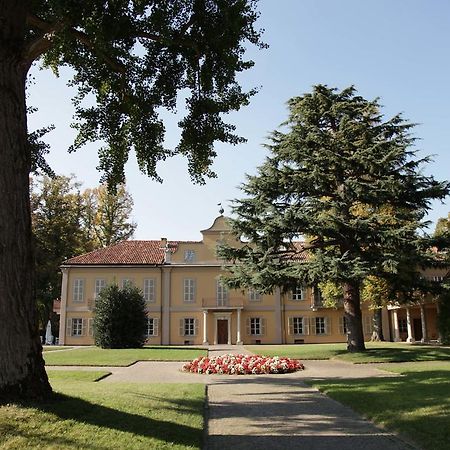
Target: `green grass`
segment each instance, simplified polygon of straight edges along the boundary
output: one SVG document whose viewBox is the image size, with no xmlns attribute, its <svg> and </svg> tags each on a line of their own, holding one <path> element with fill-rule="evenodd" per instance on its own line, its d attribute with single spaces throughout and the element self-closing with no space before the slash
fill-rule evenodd
<svg viewBox="0 0 450 450">
<path fill-rule="evenodd" d="M 73 348 L 74 347 L 56 346 L 53 345 L 51 346 L 44 345 L 43 348 L 43 352 L 46 352 L 60 350 L 68 350 Z"/>
<path fill-rule="evenodd" d="M 49 373 L 50 380 L 56 394 L 52 401 L 38 404 L 12 404 L 0 406 L 0 449 L 29 449 L 41 448 L 58 450 L 73 449 L 105 450 L 118 449 L 158 449 L 202 449 L 203 412 L 205 397 L 204 386 L 197 384 L 152 384 L 98 383 L 92 382 L 103 373 L 95 372 L 76 372 L 54 371 Z"/>
<path fill-rule="evenodd" d="M 247 349 L 255 353 L 262 354 L 268 356 L 285 356 L 302 360 L 315 359 L 329 359 L 334 358 L 357 363 L 396 362 L 421 361 L 429 361 L 450 360 L 450 347 L 444 347 L 416 345 L 387 342 L 368 342 L 366 345 L 367 351 L 363 353 L 348 353 L 346 349 L 346 344 L 342 343 L 336 344 L 311 344 L 289 345 L 268 345 L 246 346 Z"/>
<path fill-rule="evenodd" d="M 44 358 L 47 365 L 60 365 L 115 366 L 127 366 L 140 360 L 188 361 L 202 355 L 206 356 L 207 351 L 203 349 L 176 347 L 146 347 L 139 349 L 103 349 L 95 347 L 89 347 L 85 348 L 79 348 L 67 351 L 44 353 Z"/>
<path fill-rule="evenodd" d="M 418 363 L 406 363 L 390 366 L 388 370 L 404 375 L 397 378 L 381 378 L 310 382 L 314 386 L 336 400 L 347 405 L 376 423 L 407 437 L 426 450 L 448 450 L 450 440 L 450 362 L 420 362 Z"/>
</svg>

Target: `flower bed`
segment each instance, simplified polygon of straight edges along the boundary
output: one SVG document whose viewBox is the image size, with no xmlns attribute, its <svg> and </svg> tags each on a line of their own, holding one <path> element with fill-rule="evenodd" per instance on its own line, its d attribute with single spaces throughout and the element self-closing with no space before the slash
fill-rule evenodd
<svg viewBox="0 0 450 450">
<path fill-rule="evenodd" d="M 292 359 L 285 357 L 267 357 L 256 355 L 237 355 L 227 354 L 217 357 L 199 357 L 190 362 L 184 364 L 182 370 L 186 372 L 205 374 L 225 374 L 234 375 L 257 374 L 277 374 L 294 372 L 305 368 L 299 360 Z"/>
</svg>

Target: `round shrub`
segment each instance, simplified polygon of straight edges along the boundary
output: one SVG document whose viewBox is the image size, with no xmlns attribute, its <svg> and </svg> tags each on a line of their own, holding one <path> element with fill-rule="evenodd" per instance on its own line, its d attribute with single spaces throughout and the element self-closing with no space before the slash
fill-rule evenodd
<svg viewBox="0 0 450 450">
<path fill-rule="evenodd" d="M 121 290 L 115 283 L 103 289 L 97 297 L 94 310 L 94 340 L 96 345 L 102 348 L 137 348 L 142 347 L 146 339 L 147 317 L 146 304 L 141 292 L 138 288 L 131 286 L 126 286 Z"/>
</svg>

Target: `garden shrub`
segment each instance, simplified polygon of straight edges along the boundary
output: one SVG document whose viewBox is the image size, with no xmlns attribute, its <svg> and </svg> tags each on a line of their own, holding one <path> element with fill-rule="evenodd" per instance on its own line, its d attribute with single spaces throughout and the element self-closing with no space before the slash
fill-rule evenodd
<svg viewBox="0 0 450 450">
<path fill-rule="evenodd" d="M 103 289 L 97 297 L 94 310 L 94 337 L 95 345 L 104 348 L 137 348 L 142 347 L 146 340 L 147 318 L 146 304 L 141 292 L 138 288 L 131 286 L 126 286 L 121 290 L 115 283 Z"/>
</svg>

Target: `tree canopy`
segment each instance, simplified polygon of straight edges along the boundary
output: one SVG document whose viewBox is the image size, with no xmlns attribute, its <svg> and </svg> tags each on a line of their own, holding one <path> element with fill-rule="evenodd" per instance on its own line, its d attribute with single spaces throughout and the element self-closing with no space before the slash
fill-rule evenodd
<svg viewBox="0 0 450 450">
<path fill-rule="evenodd" d="M 364 350 L 360 304 L 360 287 L 369 275 L 389 279 L 399 278 L 403 267 L 414 267 L 426 259 L 426 242 L 417 232 L 427 224 L 424 219 L 432 199 L 443 199 L 449 192 L 450 185 L 423 174 L 421 168 L 429 161 L 428 157 L 418 159 L 411 130 L 415 126 L 398 115 L 384 121 L 378 100 L 369 101 L 358 95 L 353 87 L 340 91 L 318 84 L 312 92 L 289 100 L 289 118 L 283 125 L 285 131 L 273 131 L 268 146 L 269 156 L 254 176 L 249 176 L 241 188 L 245 197 L 234 201 L 232 227 L 235 233 L 248 242 L 239 249 L 222 248 L 221 256 L 239 262 L 231 268 L 232 274 L 228 282 L 232 286 L 254 286 L 262 290 L 269 290 L 276 286 L 291 287 L 297 284 L 314 285 L 325 280 L 342 285 L 345 314 L 348 325 L 348 350 L 353 351 Z"/>
<path fill-rule="evenodd" d="M 0 189 L 4 206 L 0 214 L 0 293 L 0 322 L 5 325 L 0 330 L 0 399 L 42 398 L 52 394 L 45 371 L 36 320 L 29 192 L 29 173 L 39 168 L 49 174 L 44 158 L 47 148 L 39 139 L 47 130 L 40 130 L 30 137 L 27 132 L 26 82 L 29 69 L 36 60 L 57 73 L 59 67 L 66 66 L 75 72 L 71 84 L 78 92 L 74 99 L 77 136 L 71 150 L 76 150 L 87 142 L 99 142 L 100 169 L 108 186 L 113 187 L 124 180 L 124 167 L 131 149 L 135 152 L 140 169 L 149 176 L 159 180 L 156 163 L 176 154 L 187 156 L 189 172 L 193 180 L 200 182 L 213 175 L 210 166 L 215 155 L 214 143 L 218 141 L 236 144 L 244 141 L 235 132 L 235 127 L 223 121 L 224 115 L 247 104 L 255 90 L 244 91 L 237 80 L 238 74 L 252 67 L 253 62 L 243 58 L 247 44 L 265 47 L 255 26 L 258 15 L 255 0 L 89 0 L 81 2 L 66 0 L 21 1 L 4 0 L 1 8 L 0 49 Z M 181 99 L 185 99 L 186 115 L 180 120 L 181 140 L 172 150 L 164 147 L 165 126 L 160 116 L 161 110 L 175 111 Z"/>
</svg>

